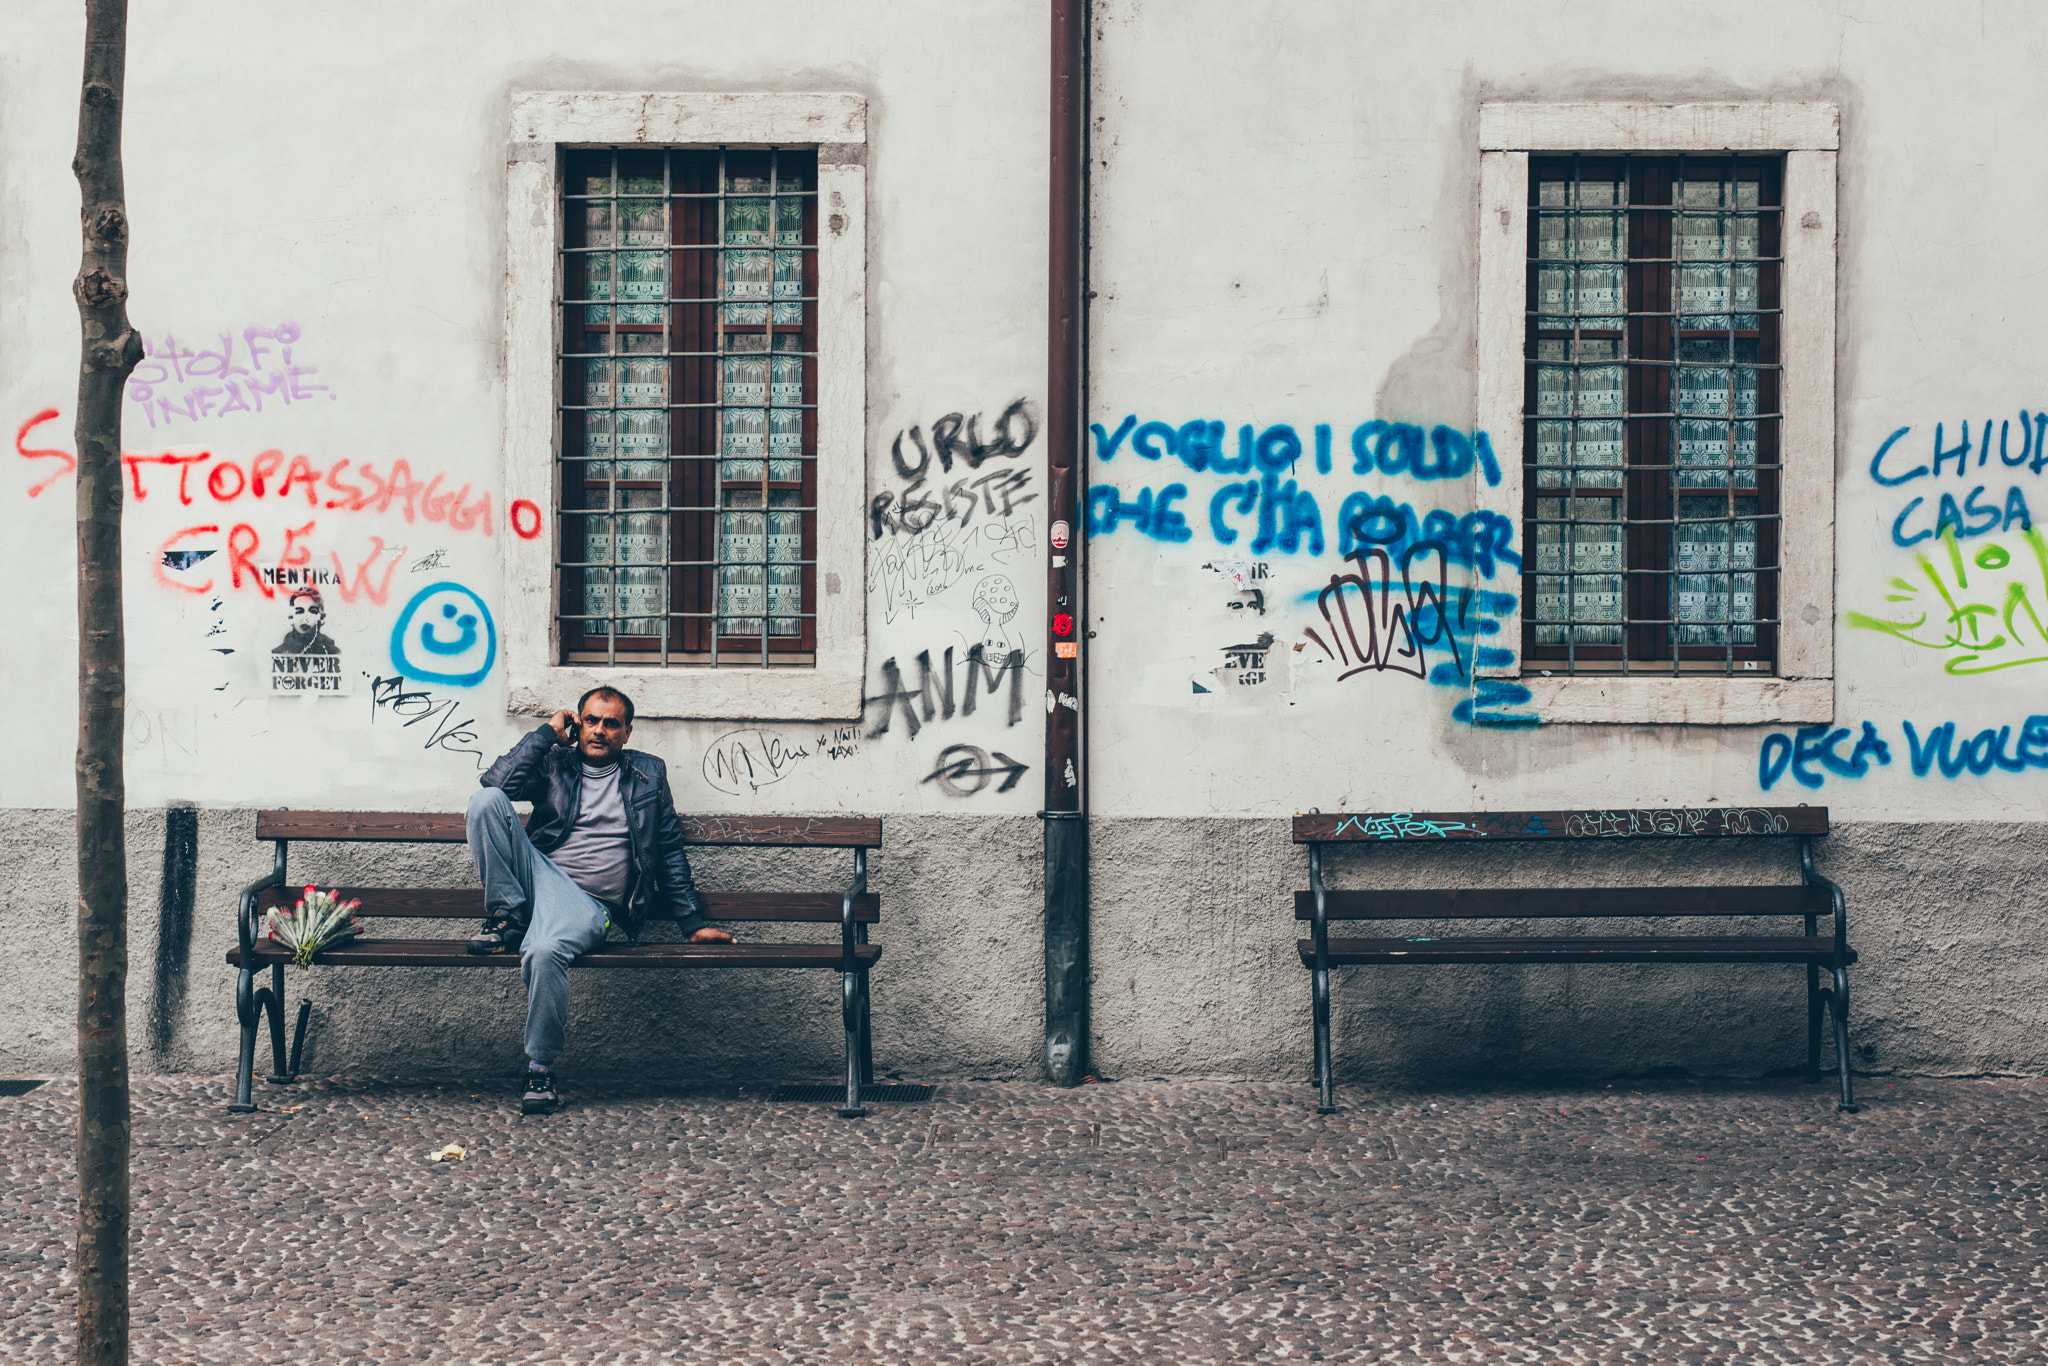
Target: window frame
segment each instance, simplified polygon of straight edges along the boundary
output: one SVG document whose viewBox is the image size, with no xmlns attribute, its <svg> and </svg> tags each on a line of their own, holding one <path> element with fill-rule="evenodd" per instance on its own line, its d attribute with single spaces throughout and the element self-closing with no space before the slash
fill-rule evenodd
<svg viewBox="0 0 2048 1366">
<path fill-rule="evenodd" d="M 1693 104 L 1519 103 L 1482 104 L 1480 126 L 1477 424 L 1493 441 L 1502 477 L 1499 485 L 1478 485 L 1478 506 L 1525 526 L 1523 468 L 1530 156 L 1767 154 L 1783 157 L 1783 268 L 1780 300 L 1781 410 L 1776 672 L 1769 675 L 1544 675 L 1542 660 L 1523 660 L 1525 592 L 1495 641 L 1506 655 L 1474 671 L 1481 676 L 1513 678 L 1531 692 L 1528 708 L 1546 722 L 1744 724 L 1833 720 L 1833 565 L 1836 423 L 1834 410 L 1837 105 L 1787 102 Z"/>
<path fill-rule="evenodd" d="M 507 191 L 505 496 L 508 507 L 522 499 L 545 514 L 539 534 L 525 538 L 516 519 L 503 543 L 506 589 L 502 613 L 509 711 L 541 713 L 603 681 L 629 691 L 641 716 L 690 719 L 857 720 L 865 677 L 865 549 L 861 540 L 865 491 L 865 208 L 866 112 L 864 96 L 841 93 L 661 93 L 525 91 L 513 96 Z M 563 153 L 611 146 L 686 149 L 816 148 L 817 156 L 816 454 L 815 651 L 809 666 L 635 662 L 562 664 L 560 549 L 561 405 Z"/>
</svg>

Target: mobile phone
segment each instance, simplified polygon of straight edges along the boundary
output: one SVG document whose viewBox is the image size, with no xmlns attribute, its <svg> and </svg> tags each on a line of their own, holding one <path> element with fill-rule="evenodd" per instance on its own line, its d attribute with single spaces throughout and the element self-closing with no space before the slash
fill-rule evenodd
<svg viewBox="0 0 2048 1366">
<path fill-rule="evenodd" d="M 567 739 L 565 743 L 575 745 L 579 743 L 580 735 L 580 723 L 572 718 L 567 727 Z"/>
</svg>

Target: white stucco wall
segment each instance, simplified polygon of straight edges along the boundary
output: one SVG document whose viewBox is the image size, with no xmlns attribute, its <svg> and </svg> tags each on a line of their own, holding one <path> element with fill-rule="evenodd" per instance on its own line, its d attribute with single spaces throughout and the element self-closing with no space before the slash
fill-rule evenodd
<svg viewBox="0 0 2048 1366">
<path fill-rule="evenodd" d="M 1936 541 L 1893 542 L 1934 525 L 1942 496 L 2048 514 L 2048 460 L 1978 463 L 1981 430 L 2047 407 L 2036 224 L 2048 189 L 2026 171 L 2048 15 L 2021 3 L 1464 4 L 1098 0 L 1093 28 L 1090 423 L 1252 426 L 1292 425 L 1310 452 L 1291 475 L 1318 500 L 1325 549 L 1251 552 L 1257 513 L 1227 512 L 1233 545 L 1211 533 L 1209 501 L 1227 477 L 1089 445 L 1088 480 L 1125 500 L 1181 482 L 1186 541 L 1157 540 L 1125 519 L 1091 544 L 1085 646 L 1091 740 L 1094 1055 L 1112 1075 L 1184 1070 L 1302 1075 L 1308 1002 L 1285 900 L 1305 879 L 1280 817 L 1297 810 L 1826 802 L 1844 827 L 1822 856 L 1852 892 L 1863 1066 L 1977 1072 L 2041 1067 L 2038 943 L 2044 771 L 2018 756 L 2048 676 L 2048 573 L 2016 526 L 1963 538 L 1965 587 Z M 502 655 L 474 685 L 410 685 L 391 699 L 394 626 L 422 589 L 456 583 L 506 626 L 507 159 L 516 91 L 846 91 L 866 99 L 866 492 L 906 492 L 891 446 L 907 428 L 1029 404 L 1039 426 L 1012 511 L 868 539 L 866 563 L 834 567 L 866 600 L 865 691 L 912 690 L 953 651 L 954 716 L 883 705 L 813 723 L 643 718 L 634 744 L 664 757 L 686 810 L 877 813 L 890 818 L 876 1011 L 885 1066 L 1026 1075 L 1039 1065 L 1037 830 L 1042 781 L 1047 13 L 1035 2 L 415 5 L 376 0 L 315 12 L 223 0 L 133 7 L 126 135 L 135 324 L 202 373 L 141 376 L 183 405 L 221 347 L 270 385 L 261 409 L 172 416 L 131 403 L 126 434 L 147 494 L 128 503 L 129 749 L 137 958 L 179 994 L 156 1065 L 223 1067 L 232 1045 L 227 909 L 233 889 L 268 868 L 246 813 L 266 806 L 451 809 L 533 716 L 510 714 Z M 1461 517 L 1479 505 L 1473 481 L 1348 476 L 1350 433 L 1367 420 L 1475 427 L 1480 105 L 1561 100 L 1819 102 L 1839 107 L 1833 709 L 1845 760 L 1867 721 L 1890 755 L 1850 778 L 1808 757 L 1762 787 L 1760 757 L 1792 758 L 1794 726 L 1568 725 L 1456 671 L 1445 685 L 1387 670 L 1343 680 L 1305 633 L 1339 560 L 1339 508 L 1355 492 Z M 82 18 L 61 0 L 0 8 L 0 411 L 22 454 L 0 453 L 0 595 L 11 615 L 0 686 L 24 710 L 0 771 L 0 938 L 38 943 L 67 932 L 73 712 L 72 488 L 62 466 L 74 416 L 76 187 L 70 173 Z M 1410 982 L 1359 972 L 1338 983 L 1339 1068 L 1358 1076 L 1496 1067 L 1769 1069 L 1798 1061 L 1792 975 L 1642 974 L 1638 992 L 1587 968 Z M 674 1070 L 657 1032 L 628 1042 L 625 1024 L 686 1008 L 725 1030 L 715 1066 L 832 1070 L 829 982 L 761 988 L 740 981 L 605 983 L 584 994 L 583 1068 Z M 474 1069 L 474 984 L 307 973 L 320 1067 Z M 286 604 L 229 579 L 237 525 L 260 567 L 293 545 L 355 577 L 379 545 L 404 552 L 328 606 L 356 692 L 342 699 L 273 698 L 262 683 Z M 8 1067 L 68 1066 L 71 981 L 64 961 L 18 956 L 0 992 Z M 1627 849 L 1626 866 L 1390 860 L 1406 881 L 1780 877 L 1784 861 L 1694 861 Z M 491 499 L 477 524 L 327 507 L 326 474 L 344 458 Z M 1008 636 L 1031 654 L 1020 719 L 1000 699 L 964 713 L 966 649 L 986 636 L 974 588 L 1001 573 L 1020 593 Z M 201 804 L 201 872 L 178 917 L 155 911 L 157 806 Z M 299 851 L 307 876 L 462 879 L 460 853 Z M 1521 587 L 1505 554 L 1452 578 L 1499 618 Z M 214 498 L 206 471 L 275 451 L 270 494 Z M 1970 423 L 1971 465 L 1888 486 L 1870 467 L 1903 476 Z M 517 1000 L 490 1002 L 491 1061 L 515 1064 Z M 318 507 L 275 490 L 299 455 L 323 477 Z M 1984 772 L 1914 753 L 1947 726 Z M 1954 648 L 1943 590 L 1980 625 L 1982 649 Z M 1915 645 L 1848 616 L 1909 620 L 1932 603 Z M 700 861 L 725 886 L 761 875 L 739 854 Z M 1314 428 L 1330 426 L 1334 473 L 1314 473 Z M 1645 1004 L 1692 1028 L 1643 1030 Z M 180 568 L 163 548 L 212 553 Z"/>
<path fill-rule="evenodd" d="M 2048 640 L 2031 617 L 1983 619 L 1988 651 L 1920 647 L 1837 617 L 1835 722 L 1846 761 L 1869 720 L 1892 756 L 1855 779 L 1805 760 L 1818 790 L 1782 773 L 1765 794 L 1758 770 L 1765 735 L 1795 726 L 1472 726 L 1452 714 L 1476 695 L 1466 666 L 1444 687 L 1389 669 L 1346 679 L 1303 629 L 1326 630 L 1312 598 L 1339 571 L 1337 510 L 1353 491 L 1459 515 L 1474 509 L 1474 482 L 1349 475 L 1348 435 L 1368 419 L 1473 428 L 1480 105 L 1485 101 L 1822 101 L 1840 106 L 1836 597 L 1838 612 L 1909 621 L 1928 609 L 1920 640 L 1946 642 L 1949 614 L 1915 558 L 1930 555 L 1956 602 L 2005 610 L 2010 583 L 2023 585 L 2036 612 L 2048 601 L 2048 570 L 2013 524 L 1961 542 L 1967 588 L 1933 541 L 1894 545 L 1893 520 L 1919 494 L 1902 534 L 1933 528 L 1942 493 L 2002 509 L 2015 486 L 2035 517 L 2048 514 L 2048 466 L 1978 465 L 1983 420 L 2009 423 L 2007 453 L 2020 455 L 2022 411 L 2039 412 L 2044 346 L 2030 322 L 2047 292 L 2032 222 L 2048 192 L 2012 160 L 2045 111 L 2031 68 L 2048 32 L 2038 11 L 2016 5 L 1629 5 L 1412 7 L 1376 4 L 1159 6 L 1106 0 L 1096 25 L 1092 420 L 1114 439 L 1121 422 L 1219 420 L 1233 454 L 1239 426 L 1333 427 L 1334 473 L 1319 477 L 1307 457 L 1289 472 L 1320 504 L 1325 553 L 1248 552 L 1257 517 L 1226 512 L 1238 541 L 1222 545 L 1209 529 L 1210 497 L 1235 478 L 1134 456 L 1129 438 L 1090 469 L 1125 502 L 1178 481 L 1190 540 L 1169 544 L 1123 523 L 1090 544 L 1095 811 L 1104 815 L 1281 814 L 1310 806 L 1390 809 L 1824 801 L 1845 819 L 2036 818 L 2045 811 L 2042 769 L 1915 777 L 1904 721 L 1921 737 L 1953 720 L 1958 750 L 1989 727 L 2013 762 L 2048 675 Z M 1971 467 L 1887 487 L 1870 477 L 1872 456 L 1893 431 L 1910 428 L 1884 466 L 1893 477 L 1929 461 L 1937 422 L 1949 447 L 1971 423 Z M 1263 561 L 1263 617 L 1206 564 Z M 1241 684 L 1225 650 L 1272 634 L 1263 683 Z M 1495 594 L 1520 592 L 1512 568 L 1461 580 Z M 1968 657 L 2035 662 L 1965 678 Z M 1478 713 L 1541 713 L 1479 692 Z M 1994 573 L 1973 558 L 1994 544 L 2010 561 Z"/>
<path fill-rule="evenodd" d="M 477 684 L 402 684 L 411 701 L 393 701 L 393 627 L 418 592 L 442 581 L 472 591 L 422 602 L 503 613 L 508 514 L 504 476 L 507 153 L 515 90 L 851 91 L 867 98 L 867 443 L 873 491 L 901 491 L 888 448 L 898 430 L 977 413 L 984 437 L 1009 404 L 1024 399 L 1043 428 L 1046 28 L 1037 5 L 779 6 L 770 11 L 694 5 L 371 6 L 285 17 L 265 5 L 138 5 L 131 16 L 125 153 L 133 238 L 130 316 L 155 347 L 191 351 L 199 376 L 150 360 L 138 376 L 182 407 L 228 336 L 232 364 L 299 393 L 265 395 L 260 413 L 217 392 L 194 418 L 130 402 L 123 440 L 131 453 L 211 457 L 189 466 L 141 464 L 142 495 L 127 504 L 130 802 L 448 809 L 533 717 L 508 715 L 503 652 Z M 964 516 L 871 545 L 870 560 L 823 566 L 869 602 L 865 655 L 876 684 L 892 659 L 915 689 L 923 651 L 939 670 L 954 649 L 956 700 L 965 702 L 967 648 L 984 637 L 974 587 L 1004 573 L 1022 598 L 1009 630 L 1030 653 L 1022 717 L 1009 721 L 1008 696 L 917 728 L 841 715 L 822 725 L 643 719 L 633 743 L 665 757 L 685 808 L 1030 813 L 1039 803 L 1044 438 L 997 463 L 1029 472 L 1008 514 Z M 77 186 L 70 173 L 82 21 L 73 5 L 35 3 L 0 14 L 0 408 L 12 430 L 31 422 L 24 450 L 73 448 Z M 62 807 L 71 801 L 72 487 L 59 459 L 7 456 L 0 488 L 12 529 L 0 579 L 18 626 L 0 661 L 0 688 L 38 701 L 39 722 L 0 770 L 0 807 Z M 370 591 L 328 592 L 328 625 L 355 689 L 347 698 L 271 697 L 262 672 L 285 624 L 285 599 L 232 583 L 230 538 L 273 567 L 294 531 L 295 560 L 370 572 Z M 277 489 L 301 453 L 323 480 L 343 457 L 387 477 L 402 458 L 416 479 L 491 504 L 466 530 L 402 507 L 332 510 L 333 487 Z M 285 456 L 260 500 L 223 474 L 224 501 L 207 492 L 208 470 L 274 450 Z M 993 764 L 954 744 L 1008 754 L 1031 768 L 1007 793 Z M 488 635 L 471 654 L 438 662 L 455 675 L 483 665 Z M 164 568 L 170 549 L 215 552 L 187 569 Z M 718 758 L 755 765 L 753 782 L 720 775 Z"/>
</svg>

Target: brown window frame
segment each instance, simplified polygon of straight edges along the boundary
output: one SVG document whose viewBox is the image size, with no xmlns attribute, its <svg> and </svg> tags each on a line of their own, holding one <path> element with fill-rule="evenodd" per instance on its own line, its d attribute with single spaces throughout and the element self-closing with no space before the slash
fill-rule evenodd
<svg viewBox="0 0 2048 1366">
<path fill-rule="evenodd" d="M 1530 155 L 1529 156 L 1523 458 L 1524 599 L 1522 657 L 1525 672 L 1759 676 L 1776 672 L 1780 570 L 1784 158 L 1751 153 Z M 1539 283 L 1543 217 L 1587 212 L 1578 191 L 1590 172 L 1626 187 L 1626 202 L 1611 208 L 1625 218 L 1626 255 L 1618 260 L 1625 284 L 1620 326 L 1589 328 L 1578 324 L 1591 310 L 1545 313 Z M 1687 261 L 1678 250 L 1685 207 L 1674 191 L 1688 171 L 1758 185 L 1756 253 L 1715 258 L 1731 265 L 1721 327 L 1682 328 L 1675 292 Z M 1566 415 L 1540 412 L 1539 369 L 1562 366 L 1573 372 L 1617 366 L 1622 372 L 1622 451 L 1618 477 L 1579 483 L 1584 465 L 1543 463 L 1539 424 L 1563 421 L 1570 432 L 1587 420 L 1575 397 Z M 1681 370 L 1715 362 L 1684 357 L 1685 342 L 1724 339 L 1731 398 L 1725 413 L 1683 414 L 1674 403 Z M 1582 498 L 1620 501 L 1624 561 L 1619 570 L 1577 568 L 1574 508 Z M 1621 619 L 1594 624 L 1618 628 L 1619 643 L 1583 642 L 1584 622 L 1575 620 L 1573 582 L 1581 575 L 1621 578 Z M 1726 479 L 1711 485 L 1698 482 L 1702 468 L 1683 463 L 1677 442 L 1680 421 L 1727 420 Z M 1683 568 L 1673 563 L 1679 525 L 1728 522 L 1730 557 L 1721 569 Z M 1721 579 L 1725 618 L 1682 617 L 1674 609 L 1674 582 L 1682 575 Z M 1725 518 L 1679 518 L 1679 498 L 1723 497 Z M 1757 268 L 1755 307 L 1736 307 L 1732 284 L 1735 265 Z M 1737 475 L 1737 426 L 1753 423 L 1752 488 Z M 1546 578 L 1561 585 L 1562 616 L 1544 617 L 1537 609 L 1537 584 Z M 1746 521 L 1756 528 L 1754 564 L 1741 566 L 1734 557 L 1735 525 Z M 1542 527 L 1559 525 L 1557 569 L 1541 573 Z M 1755 412 L 1741 411 L 1735 377 L 1745 368 L 1755 375 Z M 1568 178 L 1575 189 L 1565 207 L 1542 203 L 1542 186 Z M 1746 618 L 1734 608 L 1741 575 L 1754 576 L 1754 608 Z M 1579 343 L 1620 343 L 1616 356 L 1587 358 Z M 1676 640 L 1678 633 L 1713 633 L 1723 636 L 1718 643 Z M 1545 342 L 1564 345 L 1563 358 L 1543 356 Z M 1754 510 L 1738 514 L 1736 500 L 1754 498 Z M 1562 500 L 1549 516 L 1540 511 L 1546 500 Z M 1568 258 L 1575 273 L 1582 262 L 1575 249 Z"/>
<path fill-rule="evenodd" d="M 561 149 L 560 327 L 557 360 L 557 539 L 559 663 L 807 668 L 817 660 L 819 321 L 817 147 L 679 147 L 616 145 Z M 662 180 L 665 272 L 659 299 L 623 298 L 621 257 L 650 248 L 625 241 L 620 200 L 654 198 L 624 193 L 626 179 L 651 180 Z M 798 252 L 798 296 L 726 297 L 720 255 L 735 248 L 769 253 L 771 283 L 781 252 Z M 611 455 L 591 455 L 589 413 L 643 414 L 656 405 L 665 413 L 666 453 L 628 460 L 621 417 L 613 416 Z M 759 403 L 728 401 L 721 390 L 721 365 L 757 353 L 729 348 L 726 338 L 762 337 L 763 394 Z M 739 248 L 721 239 L 723 203 L 735 199 L 768 201 L 766 240 Z M 627 355 L 660 359 L 663 398 L 658 405 L 620 403 Z M 627 615 L 621 592 L 626 569 L 664 569 L 662 612 Z M 621 559 L 627 517 L 659 517 L 667 552 L 654 562 Z M 758 517 L 762 560 L 723 560 L 719 519 Z M 759 612 L 719 609 L 721 576 L 735 569 L 760 569 Z M 723 413 L 760 409 L 759 455 L 720 449 Z M 776 357 L 796 358 L 801 386 L 795 404 L 777 401 Z M 591 247 L 585 206 L 609 200 L 612 243 Z M 798 450 L 775 450 L 772 411 L 798 411 Z M 793 513 L 798 526 L 797 559 L 774 558 L 772 528 Z M 773 569 L 796 569 L 798 611 L 777 611 Z M 801 204 L 800 242 L 780 242 L 781 200 Z M 595 572 L 610 576 L 609 612 L 593 614 L 586 589 Z M 591 518 L 606 518 L 609 560 L 587 559 Z M 608 403 L 590 403 L 592 362 L 613 366 Z M 620 466 L 656 459 L 667 465 L 664 478 L 622 480 Z M 590 261 L 602 255 L 609 260 L 608 293 L 592 299 Z M 618 626 L 659 617 L 664 629 L 627 635 Z M 735 619 L 759 621 L 759 632 L 717 629 Z M 732 466 L 759 464 L 759 479 L 736 479 Z M 630 337 L 655 338 L 658 348 L 624 350 Z M 610 183 L 605 195 L 582 192 L 599 175 Z M 730 503 L 728 495 L 758 491 L 758 504 Z M 761 322 L 735 320 L 734 312 L 759 307 Z M 742 177 L 765 181 L 769 189 L 734 189 Z M 593 463 L 610 463 L 610 478 L 589 478 Z M 777 320 L 792 303 L 800 310 L 798 323 Z M 797 479 L 770 477 L 794 462 Z"/>
</svg>

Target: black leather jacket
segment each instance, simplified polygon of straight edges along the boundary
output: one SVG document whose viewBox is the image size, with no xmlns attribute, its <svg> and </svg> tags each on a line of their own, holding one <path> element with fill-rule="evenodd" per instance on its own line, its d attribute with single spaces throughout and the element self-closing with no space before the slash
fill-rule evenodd
<svg viewBox="0 0 2048 1366">
<path fill-rule="evenodd" d="M 660 757 L 628 749 L 620 754 L 620 795 L 626 811 L 633 878 L 629 902 L 620 915 L 620 929 L 636 940 L 648 919 L 676 919 L 686 935 L 703 926 L 705 920 L 684 847 L 682 828 Z M 481 785 L 502 789 L 512 801 L 530 801 L 534 806 L 526 828 L 531 842 L 544 854 L 564 843 L 580 814 L 581 764 L 577 749 L 559 743 L 552 727 L 544 724 L 524 737 L 480 777 Z"/>
</svg>

